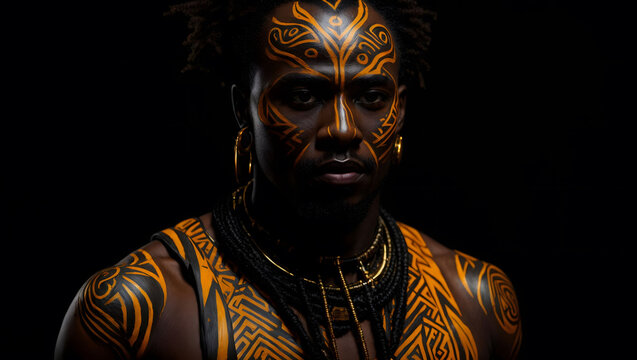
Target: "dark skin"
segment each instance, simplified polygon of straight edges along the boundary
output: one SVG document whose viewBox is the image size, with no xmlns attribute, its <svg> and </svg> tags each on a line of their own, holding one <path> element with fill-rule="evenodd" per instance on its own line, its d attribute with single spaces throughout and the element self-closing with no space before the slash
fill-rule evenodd
<svg viewBox="0 0 637 360">
<path fill-rule="evenodd" d="M 166 279 L 168 295 L 166 305 L 154 330 L 144 358 L 151 359 L 202 359 L 199 338 L 199 326 L 197 300 L 193 289 L 178 262 L 170 256 L 165 247 L 160 242 L 152 242 L 144 247 L 155 259 Z M 507 359 L 512 345 L 512 338 L 499 327 L 494 318 L 483 314 L 478 303 L 467 294 L 460 280 L 454 261 L 455 253 L 429 237 L 424 238 L 461 308 L 465 322 L 474 335 L 480 359 Z M 81 323 L 75 310 L 77 299 L 75 299 L 64 320 L 56 346 L 55 359 L 92 359 L 99 360 L 118 359 L 112 348 L 98 341 L 88 333 Z M 358 355 L 352 332 L 336 340 L 342 359 L 356 359 Z M 369 324 L 363 322 L 362 326 L 372 359 L 375 353 Z M 204 224 L 210 224 L 210 213 L 201 217 Z M 208 225 L 208 231 L 214 230 Z"/>
<path fill-rule="evenodd" d="M 308 68 L 316 73 L 291 65 L 287 62 L 263 56 L 255 68 L 255 75 L 246 105 L 237 104 L 234 108 L 248 110 L 238 113 L 239 120 L 249 125 L 255 135 L 255 148 L 259 166 L 255 177 L 251 204 L 253 213 L 265 227 L 286 237 L 297 246 L 307 246 L 312 253 L 320 255 L 354 256 L 368 247 L 375 229 L 380 204 L 379 187 L 390 170 L 391 162 L 386 160 L 375 163 L 373 151 L 363 144 L 372 142 L 372 132 L 378 128 L 380 119 L 387 115 L 393 105 L 397 108 L 393 130 L 395 137 L 402 127 L 406 102 L 406 87 L 391 80 L 398 78 L 399 62 L 389 63 L 383 68 L 391 75 L 363 73 L 364 66 L 354 61 L 348 61 L 341 67 L 336 67 L 331 56 L 319 56 L 308 61 Z M 364 215 L 357 221 L 336 225 L 333 220 L 328 228 L 321 219 L 306 220 L 296 211 L 303 203 L 324 197 L 329 201 L 353 205 L 368 201 Z M 270 128 L 258 110 L 261 105 L 260 98 L 265 93 L 265 98 L 288 120 L 298 126 L 300 143 L 297 147 L 305 149 L 300 155 L 281 145 L 278 128 Z M 272 17 L 284 23 L 293 22 L 291 4 L 278 7 Z M 333 13 L 321 10 L 318 6 L 306 5 L 308 11 L 319 14 L 316 18 L 320 24 L 328 24 Z M 385 23 L 380 15 L 372 10 L 366 24 Z M 355 18 L 355 8 L 350 8 L 340 12 L 341 18 Z M 262 30 L 264 40 L 273 27 L 267 20 Z M 339 179 L 353 174 L 356 179 Z M 303 241 L 294 240 L 301 233 Z M 333 239 L 328 245 L 323 239 Z M 294 49 L 293 56 L 301 51 Z M 321 248 L 311 248 L 318 244 Z"/>
<path fill-rule="evenodd" d="M 235 92 L 234 100 L 238 121 L 249 127 L 254 136 L 256 167 L 249 207 L 251 213 L 263 227 L 278 235 L 286 246 L 291 247 L 310 264 L 318 256 L 353 256 L 365 250 L 373 239 L 379 214 L 381 184 L 392 168 L 391 156 L 382 157 L 386 149 L 374 143 L 374 134 L 384 119 L 391 118 L 391 130 L 387 144 L 393 144 L 403 124 L 406 104 L 406 86 L 398 84 L 399 53 L 388 53 L 381 59 L 388 59 L 377 72 L 356 61 L 345 61 L 336 66 L 333 58 L 304 51 L 311 56 L 307 69 L 275 56 L 263 56 L 255 61 L 255 75 L 250 88 Z M 143 248 L 151 255 L 164 277 L 166 288 L 166 302 L 148 343 L 144 357 L 155 359 L 201 359 L 198 308 L 195 292 L 179 264 L 160 242 L 151 242 Z M 463 315 L 463 320 L 474 337 L 479 358 L 507 358 L 511 351 L 513 337 L 504 331 L 493 316 L 485 313 L 473 295 L 469 294 L 458 271 L 456 253 L 423 234 L 426 242 Z M 71 306 L 62 326 L 56 349 L 56 359 L 117 359 L 110 347 L 92 337 L 81 323 L 76 310 L 77 297 Z M 266 18 L 257 37 L 268 40 L 275 27 L 270 19 L 285 23 L 294 22 L 292 4 L 288 3 L 278 7 Z M 341 359 L 354 359 L 359 357 L 354 337 L 351 332 L 336 340 Z M 333 12 L 307 3 L 305 7 L 321 25 L 337 23 Z M 273 112 L 295 126 L 288 134 L 298 134 L 293 142 L 264 116 Z M 368 17 L 360 29 L 367 29 L 377 24 L 389 27 L 383 17 L 370 7 Z M 363 321 L 362 327 L 371 358 L 376 356 L 370 324 Z M 354 21 L 358 9 L 345 7 L 336 13 L 345 24 Z M 210 233 L 215 236 L 210 213 L 200 217 Z M 319 216 L 307 217 L 303 210 L 317 204 Z M 262 46 L 272 53 L 279 49 L 264 40 Z M 355 274 L 345 274 L 349 282 L 357 279 Z M 303 49 L 294 48 L 292 54 L 296 56 Z M 322 218 L 320 207 L 329 209 Z M 360 214 L 349 217 L 356 209 Z"/>
</svg>

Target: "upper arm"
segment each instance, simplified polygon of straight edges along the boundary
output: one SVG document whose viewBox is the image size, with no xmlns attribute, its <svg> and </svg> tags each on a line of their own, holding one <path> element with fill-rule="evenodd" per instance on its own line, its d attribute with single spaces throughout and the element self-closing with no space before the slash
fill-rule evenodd
<svg viewBox="0 0 637 360">
<path fill-rule="evenodd" d="M 56 349 L 56 359 L 89 358 L 112 358 L 132 359 L 141 357 L 149 344 L 151 333 L 157 323 L 166 303 L 166 284 L 162 273 L 150 254 L 141 248 L 116 265 L 98 272 L 85 283 L 71 306 L 63 324 Z M 105 353 L 106 348 L 112 349 L 107 357 Z"/>
<path fill-rule="evenodd" d="M 497 358 L 508 359 L 514 359 L 517 355 L 521 341 L 521 327 L 518 300 L 511 281 L 502 270 L 491 264 L 479 260 L 463 253 L 456 251 L 455 256 L 456 269 L 463 287 L 470 296 L 476 301 L 489 322 L 488 326 L 490 330 L 494 352 Z"/>
</svg>

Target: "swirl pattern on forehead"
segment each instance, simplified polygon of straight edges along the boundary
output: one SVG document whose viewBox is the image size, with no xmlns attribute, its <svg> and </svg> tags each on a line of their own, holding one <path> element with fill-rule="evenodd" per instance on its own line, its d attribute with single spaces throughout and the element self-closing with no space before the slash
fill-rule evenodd
<svg viewBox="0 0 637 360">
<path fill-rule="evenodd" d="M 362 65 L 370 64 L 353 77 L 354 78 L 368 74 L 380 74 L 383 67 L 386 63 L 396 63 L 396 55 L 393 41 L 389 29 L 381 24 L 373 24 L 366 30 L 361 30 L 369 18 L 369 8 L 363 1 L 359 0 L 356 16 L 345 28 L 341 29 L 344 24 L 343 18 L 336 15 L 332 16 L 326 24 L 322 24 L 296 1 L 292 9 L 294 18 L 300 21 L 295 23 L 285 23 L 273 17 L 273 26 L 269 35 L 269 48 L 265 51 L 271 59 L 287 61 L 312 73 L 316 72 L 299 54 L 295 54 L 295 49 L 304 45 L 318 52 L 317 46 L 324 47 L 324 56 L 332 60 L 336 75 L 335 80 L 344 81 L 344 65 L 354 57 Z"/>
<path fill-rule="evenodd" d="M 310 74 L 323 76 L 329 79 L 333 76 L 335 82 L 344 85 L 345 79 L 344 75 L 345 65 L 356 47 L 358 40 L 358 31 L 367 21 L 369 14 L 368 7 L 363 1 L 359 0 L 356 16 L 343 30 L 344 20 L 338 16 L 332 16 L 326 24 L 322 24 L 296 1 L 293 5 L 292 10 L 293 17 L 300 22 L 290 23 L 283 22 L 273 16 L 272 20 L 273 26 L 270 31 L 268 39 L 269 46 L 266 50 L 266 55 L 272 60 L 284 61 L 294 67 L 300 67 Z M 311 53 L 321 54 L 332 61 L 334 68 L 334 74 L 329 76 L 314 69 L 308 64 L 307 49 L 313 49 Z"/>
<path fill-rule="evenodd" d="M 394 45 L 389 31 L 383 24 L 373 24 L 364 34 L 360 34 L 359 37 L 361 40 L 358 44 L 358 49 L 361 51 L 357 57 L 358 62 L 362 65 L 370 64 L 361 71 L 361 72 L 354 76 L 354 78 L 364 75 L 371 74 L 381 74 L 381 71 L 386 63 L 394 63 L 396 60 Z M 371 62 L 368 61 L 361 63 L 359 56 L 364 55 L 367 60 L 370 55 L 373 56 Z"/>
<path fill-rule="evenodd" d="M 301 67 L 309 74 L 327 77 L 312 68 L 303 58 L 315 58 L 318 54 L 317 47 L 321 42 L 317 34 L 308 26 L 304 24 L 282 22 L 273 17 L 272 22 L 277 26 L 273 26 L 269 33 L 268 40 L 269 47 L 266 50 L 266 55 L 273 60 L 283 61 L 294 67 Z M 310 44 L 305 46 L 304 56 L 300 56 L 294 53 L 294 49 L 300 47 L 305 44 Z"/>
</svg>

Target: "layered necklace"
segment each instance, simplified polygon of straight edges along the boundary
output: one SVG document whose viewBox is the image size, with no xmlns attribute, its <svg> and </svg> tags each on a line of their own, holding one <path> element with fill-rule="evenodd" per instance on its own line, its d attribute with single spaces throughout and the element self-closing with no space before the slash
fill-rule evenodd
<svg viewBox="0 0 637 360">
<path fill-rule="evenodd" d="M 298 261 L 291 261 L 294 257 L 290 248 L 281 245 L 281 241 L 259 225 L 249 214 L 246 201 L 249 184 L 236 190 L 228 201 L 220 203 L 213 211 L 213 225 L 219 237 L 219 246 L 240 268 L 255 285 L 266 293 L 288 327 L 299 337 L 306 356 L 318 359 L 339 359 L 336 339 L 349 331 L 353 332 L 361 358 L 370 359 L 361 325 L 366 320 L 370 321 L 378 359 L 390 358 L 399 342 L 405 315 L 405 296 L 408 277 L 408 254 L 403 236 L 395 221 L 382 208 L 372 244 L 359 255 L 351 257 L 329 256 L 319 257 L 309 266 Z M 355 280 L 351 282 L 346 281 L 346 274 L 354 274 Z M 302 314 L 307 326 L 303 324 L 296 311 Z"/>
</svg>

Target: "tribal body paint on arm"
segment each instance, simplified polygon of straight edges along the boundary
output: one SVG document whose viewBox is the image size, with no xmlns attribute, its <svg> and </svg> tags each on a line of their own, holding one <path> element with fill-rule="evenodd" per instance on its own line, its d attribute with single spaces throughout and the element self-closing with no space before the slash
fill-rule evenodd
<svg viewBox="0 0 637 360">
<path fill-rule="evenodd" d="M 116 265 L 95 274 L 81 289 L 78 301 L 78 311 L 80 320 L 86 331 L 101 342 L 111 347 L 121 359 L 134 359 L 142 357 L 148 345 L 151 333 L 159 318 L 165 305 L 167 292 L 164 278 L 159 268 L 151 256 L 147 251 L 141 249 L 134 252 Z"/>
<path fill-rule="evenodd" d="M 353 139 L 358 138 L 370 154 L 377 166 L 389 157 L 398 127 L 399 101 L 397 74 L 397 52 L 389 29 L 384 25 L 370 19 L 370 9 L 365 2 L 359 0 L 349 13 L 339 8 L 340 2 L 323 1 L 333 16 L 317 16 L 318 12 L 306 9 L 298 2 L 293 3 L 290 16 L 285 22 L 273 15 L 269 29 L 264 53 L 270 61 L 283 63 L 292 68 L 294 73 L 327 83 L 324 87 L 332 89 L 329 95 L 322 99 L 322 107 L 332 112 L 331 123 L 326 129 L 331 138 L 336 133 L 345 134 Z M 278 83 L 284 81 L 289 72 L 271 82 L 258 98 L 258 119 L 285 145 L 287 154 L 296 165 L 310 145 L 312 140 L 302 122 L 289 117 L 270 96 L 272 90 L 276 88 Z M 368 93 L 358 94 L 350 90 L 356 83 L 371 80 L 388 82 L 391 92 L 382 102 L 373 97 L 379 93 Z M 377 114 L 373 125 L 361 126 L 359 119 L 360 111 L 375 111 L 384 110 Z M 306 98 L 319 95 L 307 93 Z"/>
<path fill-rule="evenodd" d="M 484 262 L 456 250 L 455 255 L 456 267 L 461 283 L 470 296 L 477 301 L 484 314 L 495 319 L 497 329 L 500 334 L 504 334 L 507 349 L 503 355 L 507 358 L 515 358 L 520 348 L 522 335 L 518 301 L 512 283 L 503 271 L 494 265 Z"/>
</svg>

